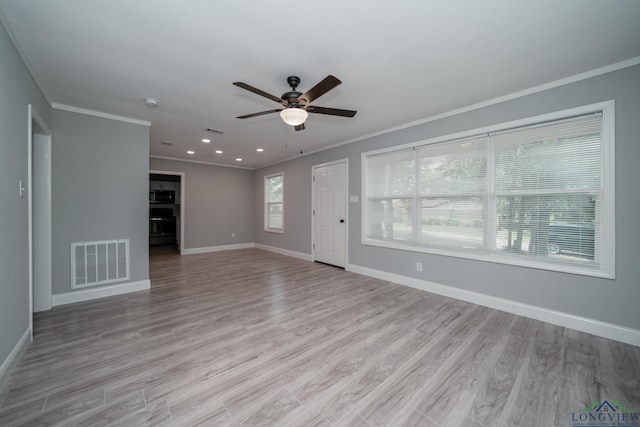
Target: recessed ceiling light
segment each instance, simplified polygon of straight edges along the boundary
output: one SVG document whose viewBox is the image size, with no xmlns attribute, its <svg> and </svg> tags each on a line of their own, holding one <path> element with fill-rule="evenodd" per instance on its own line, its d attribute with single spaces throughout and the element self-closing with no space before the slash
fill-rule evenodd
<svg viewBox="0 0 640 427">
<path fill-rule="evenodd" d="M 187 153 L 188 154 L 192 155 L 196 153 L 195 152 L 191 150 L 188 150 Z"/>
<path fill-rule="evenodd" d="M 236 158 L 235 160 L 239 162 L 243 160 L 242 158 Z"/>
<path fill-rule="evenodd" d="M 257 148 L 256 151 L 258 152 L 262 152 L 265 150 L 262 148 Z"/>
<path fill-rule="evenodd" d="M 222 150 L 216 150 L 215 153 L 220 154 L 224 153 L 223 152 Z"/>
<path fill-rule="evenodd" d="M 210 143 L 211 141 L 210 139 L 204 138 L 202 140 L 203 143 Z"/>
<path fill-rule="evenodd" d="M 157 99 L 153 98 L 146 98 L 145 97 L 144 102 L 147 106 L 153 107 L 157 107 L 159 103 Z"/>
</svg>

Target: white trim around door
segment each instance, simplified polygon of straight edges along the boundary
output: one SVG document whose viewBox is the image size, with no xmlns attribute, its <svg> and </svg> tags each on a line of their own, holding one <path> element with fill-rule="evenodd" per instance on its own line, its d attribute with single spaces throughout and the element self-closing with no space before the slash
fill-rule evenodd
<svg viewBox="0 0 640 427">
<path fill-rule="evenodd" d="M 28 147 L 27 153 L 28 173 L 27 193 L 28 201 L 28 258 L 29 330 L 33 332 L 33 312 L 49 310 L 52 305 L 52 228 L 51 161 L 52 135 L 51 130 L 32 105 L 28 104 L 28 124 L 27 125 Z M 39 208 L 34 211 L 34 205 Z"/>
</svg>

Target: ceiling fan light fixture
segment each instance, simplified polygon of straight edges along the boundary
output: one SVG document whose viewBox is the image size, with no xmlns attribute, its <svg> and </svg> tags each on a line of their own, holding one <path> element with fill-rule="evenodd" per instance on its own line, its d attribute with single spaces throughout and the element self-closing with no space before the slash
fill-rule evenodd
<svg viewBox="0 0 640 427">
<path fill-rule="evenodd" d="M 300 125 L 305 122 L 308 116 L 307 111 L 303 109 L 295 107 L 290 107 L 281 111 L 280 115 L 283 121 L 287 124 L 291 126 L 296 126 Z"/>
</svg>

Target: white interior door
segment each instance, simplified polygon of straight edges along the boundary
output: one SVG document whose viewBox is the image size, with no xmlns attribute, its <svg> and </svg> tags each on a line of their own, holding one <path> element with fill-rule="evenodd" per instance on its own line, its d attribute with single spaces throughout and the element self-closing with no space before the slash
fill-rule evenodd
<svg viewBox="0 0 640 427">
<path fill-rule="evenodd" d="M 346 264 L 346 171 L 346 161 L 332 164 L 313 167 L 313 184 L 314 204 L 313 208 L 314 218 L 314 260 L 344 268 Z"/>
</svg>

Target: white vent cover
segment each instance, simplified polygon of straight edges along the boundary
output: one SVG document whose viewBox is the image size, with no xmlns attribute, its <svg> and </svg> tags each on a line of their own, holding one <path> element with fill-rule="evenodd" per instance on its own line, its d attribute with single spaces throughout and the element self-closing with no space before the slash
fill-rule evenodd
<svg viewBox="0 0 640 427">
<path fill-rule="evenodd" d="M 77 242 L 71 244 L 71 285 L 72 289 L 94 286 L 129 280 L 129 239 L 122 239 L 118 240 L 111 240 L 88 242 Z"/>
</svg>

